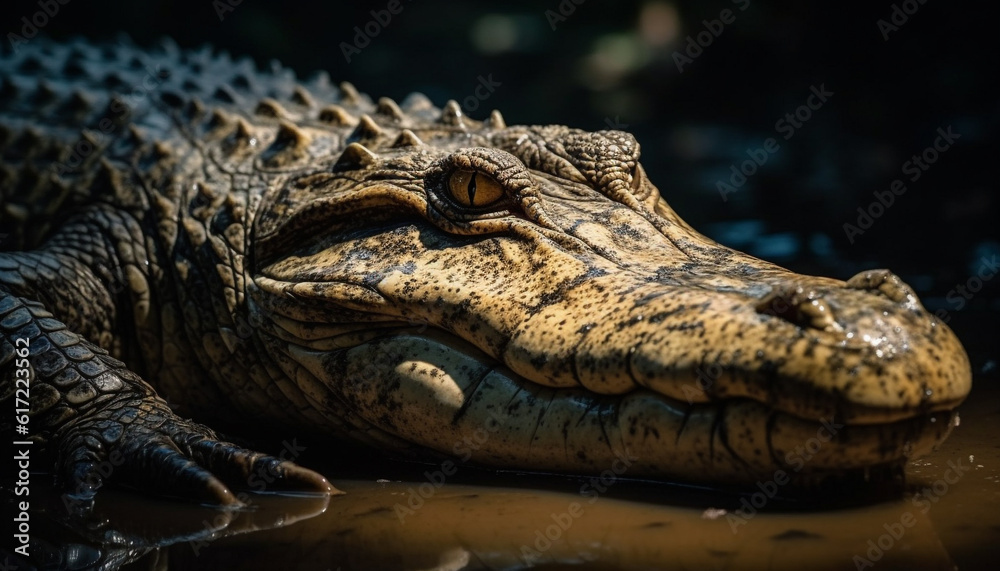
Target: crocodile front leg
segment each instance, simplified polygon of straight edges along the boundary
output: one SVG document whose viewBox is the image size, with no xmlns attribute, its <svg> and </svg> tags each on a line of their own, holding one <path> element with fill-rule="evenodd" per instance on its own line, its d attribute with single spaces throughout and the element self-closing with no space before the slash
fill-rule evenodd
<svg viewBox="0 0 1000 571">
<path fill-rule="evenodd" d="M 76 329 L 94 332 L 114 319 L 99 290 L 101 282 L 78 257 L 42 252 L 0 253 L 0 405 L 10 411 L 25 368 L 31 371 L 29 419 L 32 439 L 56 455 L 57 470 L 70 498 L 88 504 L 107 479 L 146 490 L 213 504 L 236 505 L 240 503 L 230 488 L 246 488 L 251 474 L 270 474 L 279 488 L 332 493 L 333 489 L 321 475 L 288 462 L 221 441 L 212 430 L 200 424 L 178 417 L 144 380 Z M 12 428 L 9 415 L 3 415 L 0 427 L 6 434 Z M 61 308 L 59 319 L 47 310 L 46 304 Z M 52 265 L 77 278 L 71 284 Z M 71 299 L 78 303 L 74 312 L 67 309 Z M 63 320 L 79 321 L 74 329 Z"/>
</svg>

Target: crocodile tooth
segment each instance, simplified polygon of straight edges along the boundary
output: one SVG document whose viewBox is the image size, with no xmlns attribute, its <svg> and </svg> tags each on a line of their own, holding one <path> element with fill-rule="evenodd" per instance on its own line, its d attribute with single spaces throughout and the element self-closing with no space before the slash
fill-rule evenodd
<svg viewBox="0 0 1000 571">
<path fill-rule="evenodd" d="M 449 100 L 444 107 L 438 122 L 445 125 L 461 127 L 465 127 L 463 119 L 463 115 L 459 104 L 454 100 Z"/>
<path fill-rule="evenodd" d="M 376 111 L 377 114 L 389 117 L 396 121 L 400 121 L 404 119 L 405 115 L 398 105 L 393 99 L 387 97 L 383 97 L 378 100 Z"/>
<path fill-rule="evenodd" d="M 505 129 L 507 126 L 505 121 L 501 113 L 497 110 L 493 110 L 489 118 L 486 123 L 492 129 L 496 130 Z"/>
<path fill-rule="evenodd" d="M 265 151 L 262 157 L 266 165 L 271 167 L 282 166 L 303 157 L 311 139 L 307 133 L 288 121 L 281 121 L 275 140 Z"/>
<path fill-rule="evenodd" d="M 259 116 L 283 119 L 289 117 L 287 112 L 276 100 L 269 98 L 264 98 L 259 102 L 254 111 L 255 114 Z"/>
<path fill-rule="evenodd" d="M 336 126 L 350 126 L 355 124 L 355 118 L 339 105 L 328 105 L 321 110 L 318 117 L 318 121 Z"/>
<path fill-rule="evenodd" d="M 293 90 L 291 100 L 296 104 L 310 108 L 315 107 L 315 102 L 308 90 L 304 87 L 300 85 L 296 85 Z"/>
<path fill-rule="evenodd" d="M 378 156 L 362 145 L 356 142 L 348 145 L 332 169 L 336 172 L 341 171 L 356 170 L 365 168 L 377 162 Z"/>
<path fill-rule="evenodd" d="M 340 101 L 342 104 L 353 105 L 357 105 L 361 100 L 359 92 L 352 83 L 344 81 L 339 84 L 341 94 Z"/>
<path fill-rule="evenodd" d="M 423 142 L 414 132 L 409 129 L 403 129 L 392 144 L 392 148 L 424 146 Z"/>
<path fill-rule="evenodd" d="M 363 114 L 360 118 L 357 126 L 347 139 L 349 142 L 374 140 L 383 135 L 383 131 L 368 114 Z"/>
</svg>

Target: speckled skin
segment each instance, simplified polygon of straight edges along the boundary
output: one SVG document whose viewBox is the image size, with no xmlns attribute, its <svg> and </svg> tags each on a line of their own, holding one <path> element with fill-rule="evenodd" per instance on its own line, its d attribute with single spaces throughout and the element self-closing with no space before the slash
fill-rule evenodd
<svg viewBox="0 0 1000 571">
<path fill-rule="evenodd" d="M 257 419 L 425 457 L 454 456 L 480 464 L 522 469 L 596 473 L 625 463 L 629 474 L 708 482 L 751 483 L 783 470 L 814 478 L 905 462 L 943 441 L 970 386 L 969 360 L 953 333 L 924 310 L 908 286 L 886 270 L 867 271 L 845 282 L 797 274 L 719 245 L 694 231 L 672 211 L 639 165 L 639 145 L 631 135 L 616 131 L 587 132 L 560 126 L 508 126 L 496 111 L 483 123 L 465 117 L 453 101 L 438 110 L 420 94 L 374 103 L 347 84 L 332 88 L 324 75 L 302 85 L 280 66 L 266 73 L 208 50 L 183 54 L 170 45 L 149 53 L 126 46 L 55 45 L 39 40 L 0 61 L 1 231 L 9 236 L 0 245 L 0 393 L 10 409 L 17 338 L 31 338 L 33 437 L 59 451 L 59 471 L 76 495 L 89 498 L 100 484 L 93 467 L 117 450 L 126 461 L 111 477 L 170 493 L 236 503 L 230 488 L 265 466 L 286 486 L 330 490 L 321 475 L 220 441 L 207 427 L 181 418 Z M 806 462 L 800 450 L 819 437 Z"/>
</svg>

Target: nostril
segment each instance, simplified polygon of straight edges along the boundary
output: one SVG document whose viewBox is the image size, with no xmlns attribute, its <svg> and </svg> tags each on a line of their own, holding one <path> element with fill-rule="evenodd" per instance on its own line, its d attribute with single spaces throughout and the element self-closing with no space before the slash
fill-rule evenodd
<svg viewBox="0 0 1000 571">
<path fill-rule="evenodd" d="M 809 326 L 815 329 L 828 330 L 837 330 L 839 327 L 834 318 L 833 312 L 825 300 L 820 298 L 803 301 L 797 307 L 802 320 L 808 320 Z"/>
<path fill-rule="evenodd" d="M 832 310 L 823 298 L 812 292 L 807 292 L 801 288 L 786 290 L 777 290 L 766 296 L 754 307 L 758 313 L 779 318 L 801 327 L 830 331 L 836 330 L 840 328 L 836 321 Z"/>
<path fill-rule="evenodd" d="M 859 273 L 851 278 L 846 283 L 848 288 L 863 290 L 882 295 L 894 302 L 909 306 L 920 306 L 916 295 L 910 286 L 904 282 L 896 275 L 885 269 L 878 269 Z"/>
</svg>

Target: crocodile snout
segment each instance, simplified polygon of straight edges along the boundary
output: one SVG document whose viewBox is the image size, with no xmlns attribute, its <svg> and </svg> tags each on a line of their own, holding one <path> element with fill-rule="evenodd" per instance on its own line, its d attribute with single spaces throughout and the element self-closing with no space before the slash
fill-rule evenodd
<svg viewBox="0 0 1000 571">
<path fill-rule="evenodd" d="M 882 295 L 895 302 L 903 304 L 913 308 L 923 308 L 912 288 L 889 270 L 881 269 L 875 269 L 856 274 L 846 282 L 848 288 L 863 290 Z"/>
</svg>

